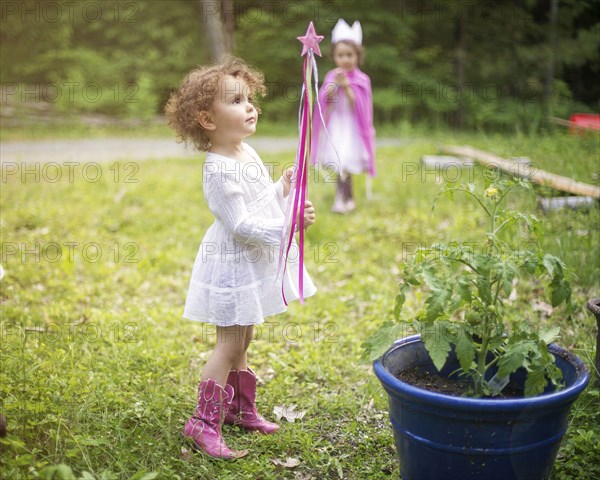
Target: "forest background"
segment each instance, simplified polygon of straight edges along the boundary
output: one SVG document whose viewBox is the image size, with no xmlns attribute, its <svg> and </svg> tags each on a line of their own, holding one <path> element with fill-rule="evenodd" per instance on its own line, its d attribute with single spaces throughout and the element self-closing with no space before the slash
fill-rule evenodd
<svg viewBox="0 0 600 480">
<path fill-rule="evenodd" d="M 169 94 L 189 70 L 231 51 L 264 72 L 269 91 L 261 106 L 270 122 L 293 125 L 296 120 L 301 78 L 300 45 L 295 38 L 303 34 L 309 21 L 314 21 L 318 33 L 324 35 L 320 77 L 334 65 L 329 58 L 331 30 L 339 18 L 362 23 L 366 53 L 363 69 L 373 81 L 375 125 L 409 123 L 457 128 L 514 131 L 540 130 L 554 117 L 567 118 L 574 112 L 600 111 L 600 10 L 587 0 L 512 0 L 500 2 L 465 0 L 442 1 L 332 0 L 301 1 L 157 0 L 149 1 L 68 2 L 36 1 L 3 2 L 0 45 L 3 106 L 47 101 L 62 114 L 97 113 L 126 118 L 148 119 L 160 114 Z"/>
</svg>

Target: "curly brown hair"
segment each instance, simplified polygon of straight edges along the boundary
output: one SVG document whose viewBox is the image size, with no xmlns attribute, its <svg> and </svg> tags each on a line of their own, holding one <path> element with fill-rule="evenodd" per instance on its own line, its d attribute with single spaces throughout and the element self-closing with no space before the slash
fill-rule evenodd
<svg viewBox="0 0 600 480">
<path fill-rule="evenodd" d="M 219 90 L 219 85 L 223 78 L 228 75 L 243 80 L 249 89 L 249 97 L 254 104 L 256 94 L 264 96 L 266 92 L 263 74 L 249 66 L 239 58 L 233 57 L 228 57 L 221 63 L 208 66 L 201 66 L 188 73 L 177 89 L 170 96 L 165 106 L 165 112 L 169 124 L 177 133 L 179 142 L 192 142 L 195 148 L 201 151 L 206 151 L 210 146 L 210 139 L 198 120 L 199 113 L 203 111 L 210 111 Z M 256 109 L 260 112 L 259 107 L 255 104 Z"/>
</svg>

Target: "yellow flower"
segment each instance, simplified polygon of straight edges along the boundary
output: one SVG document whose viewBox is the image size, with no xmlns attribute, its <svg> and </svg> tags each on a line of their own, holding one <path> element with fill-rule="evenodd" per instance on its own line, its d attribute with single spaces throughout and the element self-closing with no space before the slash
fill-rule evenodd
<svg viewBox="0 0 600 480">
<path fill-rule="evenodd" d="M 493 187 L 490 187 L 486 189 L 484 193 L 484 196 L 493 200 L 497 199 L 499 194 L 499 192 L 497 188 Z"/>
</svg>

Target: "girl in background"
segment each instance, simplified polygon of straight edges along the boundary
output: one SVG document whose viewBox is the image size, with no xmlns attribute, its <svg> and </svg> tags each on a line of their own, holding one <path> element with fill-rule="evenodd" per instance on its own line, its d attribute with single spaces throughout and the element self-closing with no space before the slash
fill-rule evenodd
<svg viewBox="0 0 600 480">
<path fill-rule="evenodd" d="M 332 211 L 338 213 L 345 214 L 355 209 L 352 187 L 352 175 L 366 172 L 371 176 L 375 176 L 374 155 L 374 145 L 375 131 L 373 125 L 373 113 L 371 83 L 369 77 L 359 69 L 363 59 L 362 34 L 360 23 L 356 20 L 351 28 L 343 19 L 339 19 L 332 33 L 332 57 L 337 67 L 326 74 L 318 99 L 329 134 L 329 138 L 322 127 L 320 115 L 316 109 L 313 115 L 313 163 L 320 162 L 323 166 L 332 167 L 338 172 L 336 193 Z"/>
</svg>

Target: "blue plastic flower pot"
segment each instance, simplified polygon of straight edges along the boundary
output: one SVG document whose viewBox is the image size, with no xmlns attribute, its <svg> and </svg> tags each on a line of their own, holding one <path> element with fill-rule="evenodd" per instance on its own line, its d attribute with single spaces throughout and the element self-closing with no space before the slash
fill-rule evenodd
<svg viewBox="0 0 600 480">
<path fill-rule="evenodd" d="M 497 480 L 534 480 L 549 479 L 562 437 L 566 431 L 570 407 L 589 382 L 589 371 L 583 362 L 576 356 L 554 344 L 550 344 L 550 350 L 563 374 L 565 388 L 559 391 L 548 391 L 536 397 L 511 399 L 478 399 L 458 397 L 431 392 L 411 385 L 396 378 L 395 374 L 416 366 L 436 371 L 418 334 L 397 341 L 374 365 L 375 372 L 389 396 L 389 413 L 400 463 L 401 479 L 406 480 L 459 480 L 474 479 Z M 460 366 L 453 352 L 440 375 L 448 376 Z M 524 382 L 524 374 L 511 376 L 511 382 L 518 384 Z"/>
</svg>

